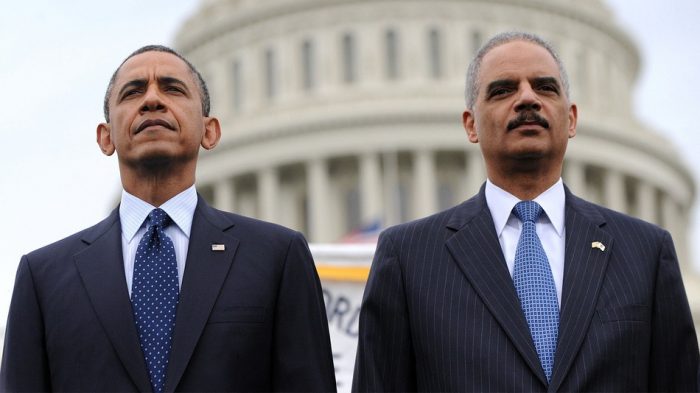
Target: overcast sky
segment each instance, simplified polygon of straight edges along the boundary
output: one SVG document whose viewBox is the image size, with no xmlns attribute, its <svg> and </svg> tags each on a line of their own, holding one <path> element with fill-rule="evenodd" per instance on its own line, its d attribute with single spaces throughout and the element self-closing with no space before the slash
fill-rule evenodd
<svg viewBox="0 0 700 393">
<path fill-rule="evenodd" d="M 0 155 L 0 327 L 4 324 L 16 268 L 21 255 L 96 223 L 109 212 L 120 189 L 116 158 L 103 156 L 95 143 L 95 127 L 102 119 L 102 100 L 107 81 L 113 70 L 126 55 L 142 45 L 154 43 L 173 44 L 175 30 L 196 7 L 196 0 L 172 1 L 161 0 L 79 1 L 23 0 L 5 4 L 0 15 Z M 700 19 L 700 2 L 689 0 L 672 2 L 612 0 L 611 5 L 621 23 L 639 46 L 643 61 L 635 102 L 637 115 L 674 141 L 691 168 L 700 168 L 700 134 L 697 130 L 697 95 L 700 90 L 700 30 L 696 22 Z M 692 243 L 700 244 L 700 220 L 695 213 Z M 700 259 L 700 249 L 696 246 L 694 253 L 696 262 Z"/>
</svg>

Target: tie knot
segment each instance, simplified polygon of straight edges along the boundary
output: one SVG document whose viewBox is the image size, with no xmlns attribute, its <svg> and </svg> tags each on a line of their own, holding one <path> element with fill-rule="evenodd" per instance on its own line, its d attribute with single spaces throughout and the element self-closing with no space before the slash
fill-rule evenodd
<svg viewBox="0 0 700 393">
<path fill-rule="evenodd" d="M 542 207 L 536 202 L 532 201 L 521 201 L 514 206 L 513 213 L 523 222 L 536 222 L 536 221 L 542 213 L 543 211 Z"/>
<path fill-rule="evenodd" d="M 167 227 L 171 222 L 170 218 L 166 212 L 160 208 L 156 208 L 151 211 L 148 216 L 149 226 L 155 226 L 163 228 Z"/>
</svg>

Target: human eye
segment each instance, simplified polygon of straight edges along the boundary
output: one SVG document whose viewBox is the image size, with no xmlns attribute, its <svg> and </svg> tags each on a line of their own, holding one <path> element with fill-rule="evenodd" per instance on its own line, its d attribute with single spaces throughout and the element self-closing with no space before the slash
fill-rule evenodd
<svg viewBox="0 0 700 393">
<path fill-rule="evenodd" d="M 552 93 L 559 94 L 559 87 L 557 83 L 556 82 L 546 81 L 548 82 L 544 82 L 540 83 L 536 86 L 537 90 L 548 93 Z"/>
<path fill-rule="evenodd" d="M 184 90 L 178 86 L 174 85 L 169 85 L 165 87 L 164 90 L 168 92 L 179 93 L 184 93 Z"/>
<path fill-rule="evenodd" d="M 490 89 L 487 96 L 489 99 L 492 98 L 497 98 L 501 96 L 504 96 L 508 94 L 512 91 L 512 89 L 508 87 L 495 87 L 497 88 Z"/>
<path fill-rule="evenodd" d="M 134 96 L 139 94 L 141 91 L 141 89 L 137 88 L 130 88 L 132 89 L 128 89 L 123 92 L 121 98 L 122 100 L 127 99 Z"/>
</svg>

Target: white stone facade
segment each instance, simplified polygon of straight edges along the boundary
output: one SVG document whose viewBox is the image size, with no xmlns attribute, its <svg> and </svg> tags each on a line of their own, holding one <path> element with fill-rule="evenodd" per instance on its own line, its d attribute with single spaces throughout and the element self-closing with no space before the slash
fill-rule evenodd
<svg viewBox="0 0 700 393">
<path fill-rule="evenodd" d="M 223 123 L 222 145 L 199 159 L 198 188 L 218 207 L 275 222 L 303 231 L 312 243 L 338 242 L 354 230 L 378 221 L 383 227 L 424 216 L 458 203 L 475 193 L 486 177 L 478 146 L 469 143 L 461 126 L 465 70 L 475 51 L 485 39 L 504 30 L 533 31 L 553 43 L 568 69 L 573 101 L 579 105 L 579 133 L 569 144 L 563 178 L 573 192 L 585 198 L 664 226 L 673 233 L 696 320 L 700 315 L 700 282 L 691 272 L 687 230 L 696 190 L 692 177 L 667 139 L 638 121 L 633 115 L 631 94 L 639 67 L 639 54 L 633 41 L 616 26 L 608 9 L 601 1 L 543 0 L 206 0 L 180 30 L 176 47 L 201 70 L 210 88 L 214 113 Z"/>
</svg>

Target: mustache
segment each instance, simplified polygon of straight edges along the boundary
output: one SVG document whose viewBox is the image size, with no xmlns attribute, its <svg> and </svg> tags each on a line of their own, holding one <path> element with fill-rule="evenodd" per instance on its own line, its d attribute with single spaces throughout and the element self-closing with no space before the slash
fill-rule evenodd
<svg viewBox="0 0 700 393">
<path fill-rule="evenodd" d="M 549 124 L 547 120 L 534 111 L 521 111 L 515 119 L 511 120 L 507 125 L 507 130 L 510 131 L 514 129 L 523 125 L 530 125 L 535 124 L 540 126 L 546 129 L 549 129 Z"/>
</svg>

